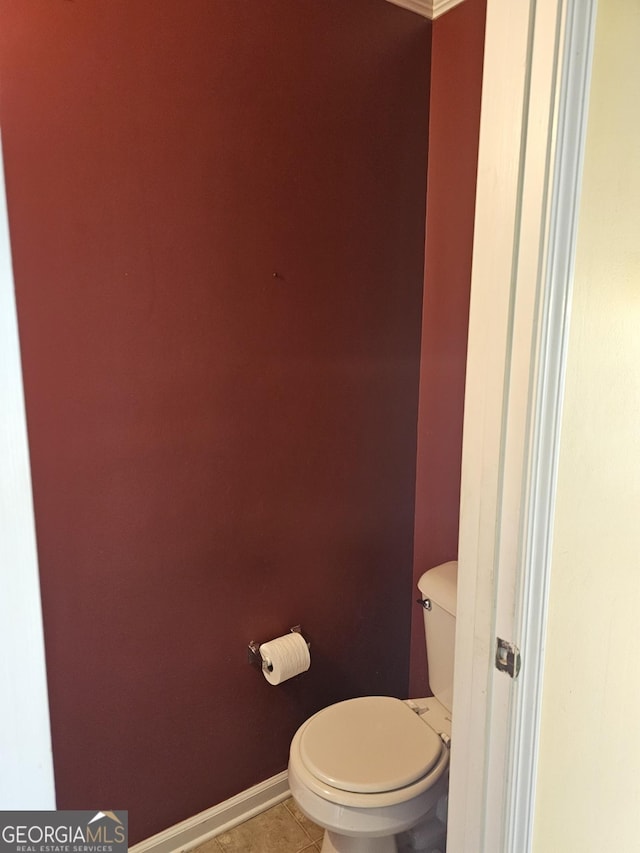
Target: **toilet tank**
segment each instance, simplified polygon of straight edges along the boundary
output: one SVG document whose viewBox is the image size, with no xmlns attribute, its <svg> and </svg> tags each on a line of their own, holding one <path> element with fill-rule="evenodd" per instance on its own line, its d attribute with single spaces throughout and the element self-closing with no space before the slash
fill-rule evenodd
<svg viewBox="0 0 640 853">
<path fill-rule="evenodd" d="M 418 585 L 422 598 L 431 604 L 423 608 L 430 689 L 441 704 L 451 711 L 452 707 L 455 636 L 455 626 L 458 561 L 451 561 L 430 569 L 421 576 Z"/>
</svg>

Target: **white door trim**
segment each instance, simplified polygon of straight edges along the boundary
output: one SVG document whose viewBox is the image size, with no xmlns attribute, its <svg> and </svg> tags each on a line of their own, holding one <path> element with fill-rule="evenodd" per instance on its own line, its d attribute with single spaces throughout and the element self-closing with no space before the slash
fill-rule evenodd
<svg viewBox="0 0 640 853">
<path fill-rule="evenodd" d="M 0 776 L 0 810 L 43 810 L 55 808 L 55 796 L 39 581 L 20 355 L 1 146 L 0 141 L 0 544 L 0 681 L 2 692 L 0 707 L 0 753 L 2 764 Z"/>
<path fill-rule="evenodd" d="M 465 402 L 460 517 L 458 590 L 448 836 L 448 853 L 482 853 L 484 846 L 489 763 L 506 742 L 489 726 L 497 717 L 491 679 L 495 631 L 498 531 L 504 461 L 504 406 L 508 385 L 505 367 L 509 364 L 513 317 L 512 298 L 513 253 L 517 222 L 527 53 L 529 48 L 529 3 L 496 0 L 488 3 L 484 62 Z M 498 682 L 504 695 L 506 685 Z"/>
<path fill-rule="evenodd" d="M 595 0 L 488 0 L 482 104 L 463 451 L 458 600 L 448 853 L 514 851 L 529 851 L 534 802 L 551 522 L 555 486 L 556 458 L 575 233 L 575 215 L 585 130 Z M 494 660 L 497 635 L 516 643 L 523 653 L 523 670 L 518 682 L 495 670 Z"/>
<path fill-rule="evenodd" d="M 577 215 L 579 207 L 592 64 L 597 0 L 581 0 L 569 3 L 566 13 L 562 67 L 560 73 L 558 121 L 551 184 L 547 239 L 542 263 L 539 349 L 537 373 L 532 403 L 532 424 L 529 442 L 529 468 L 525 491 L 522 555 L 522 575 L 516 603 L 516 633 L 527 662 L 514 695 L 511 714 L 504 838 L 504 849 L 527 852 L 532 849 L 547 615 L 561 420 L 577 232 Z"/>
</svg>

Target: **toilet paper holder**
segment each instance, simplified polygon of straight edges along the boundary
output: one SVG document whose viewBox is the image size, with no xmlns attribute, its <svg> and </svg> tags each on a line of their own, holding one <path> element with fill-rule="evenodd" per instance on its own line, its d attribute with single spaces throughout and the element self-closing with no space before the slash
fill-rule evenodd
<svg viewBox="0 0 640 853">
<path fill-rule="evenodd" d="M 253 640 L 248 643 L 248 662 L 260 670 L 265 669 L 272 672 L 273 667 L 263 660 L 260 651 L 260 644 Z M 294 632 L 302 635 L 302 630 L 301 625 L 297 625 L 290 628 L 290 632 Z M 311 644 L 305 639 L 308 648 L 311 649 Z"/>
</svg>

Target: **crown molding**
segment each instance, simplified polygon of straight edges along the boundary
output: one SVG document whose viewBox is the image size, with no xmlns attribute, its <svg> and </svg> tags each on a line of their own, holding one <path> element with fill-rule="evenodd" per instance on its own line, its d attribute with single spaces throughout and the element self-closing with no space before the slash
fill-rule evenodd
<svg viewBox="0 0 640 853">
<path fill-rule="evenodd" d="M 454 7 L 460 4 L 464 0 L 387 0 L 395 5 L 412 11 L 430 20 L 433 20 L 441 16 Z"/>
</svg>

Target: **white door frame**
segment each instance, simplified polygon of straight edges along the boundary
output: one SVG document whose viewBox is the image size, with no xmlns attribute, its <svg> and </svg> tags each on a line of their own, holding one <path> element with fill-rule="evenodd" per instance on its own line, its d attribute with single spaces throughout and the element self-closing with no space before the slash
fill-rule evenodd
<svg viewBox="0 0 640 853">
<path fill-rule="evenodd" d="M 1 141 L 0 139 L 0 686 L 0 810 L 55 809 L 55 796 L 38 568 L 32 500 L 30 469 L 14 289 L 8 226 Z"/>
<path fill-rule="evenodd" d="M 458 598 L 448 853 L 525 853 L 531 849 L 553 509 L 578 205 L 587 112 L 596 0 L 488 0 L 481 121 L 463 451 Z M 516 681 L 494 669 L 497 636 L 512 642 L 522 651 L 523 669 Z"/>
</svg>

